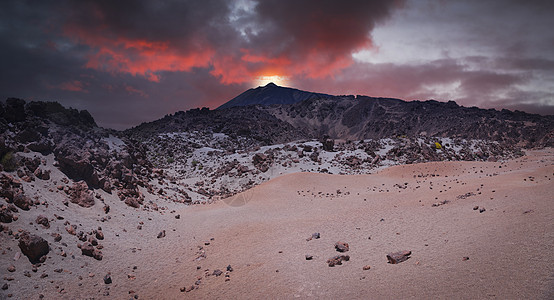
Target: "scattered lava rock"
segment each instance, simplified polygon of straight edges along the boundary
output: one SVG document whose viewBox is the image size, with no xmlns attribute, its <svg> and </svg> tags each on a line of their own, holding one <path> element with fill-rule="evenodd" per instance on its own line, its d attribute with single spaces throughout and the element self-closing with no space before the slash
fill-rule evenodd
<svg viewBox="0 0 554 300">
<path fill-rule="evenodd" d="M 93 245 L 90 243 L 85 243 L 85 244 L 80 246 L 81 252 L 82 250 L 82 255 L 84 255 L 92 257 L 96 259 L 97 260 L 102 260 L 103 256 L 101 251 L 97 249 L 95 249 Z"/>
<path fill-rule="evenodd" d="M 363 268 L 363 270 L 370 270 L 371 266 L 369 265 L 365 265 Z"/>
<path fill-rule="evenodd" d="M 391 264 L 397 264 L 405 261 L 409 259 L 411 254 L 411 251 L 404 250 L 406 251 L 402 251 L 393 253 L 389 253 L 387 256 L 388 262 Z"/>
<path fill-rule="evenodd" d="M 102 240 L 104 239 L 104 235 L 102 231 L 100 230 L 96 230 L 95 235 L 98 240 Z"/>
<path fill-rule="evenodd" d="M 308 260 L 312 260 L 313 258 L 313 256 L 311 255 L 305 255 L 305 259 Z"/>
<path fill-rule="evenodd" d="M 107 273 L 104 277 L 103 279 L 105 284 L 110 284 L 112 283 L 111 274 L 109 273 Z"/>
<path fill-rule="evenodd" d="M 68 226 L 65 228 L 68 233 L 72 235 L 76 235 L 76 227 L 75 225 L 72 225 Z"/>
<path fill-rule="evenodd" d="M 349 261 L 350 257 L 347 255 L 337 255 L 327 260 L 329 267 L 333 267 L 336 265 L 342 265 L 342 261 Z"/>
<path fill-rule="evenodd" d="M 54 239 L 54 241 L 59 242 L 62 238 L 62 236 L 58 233 L 52 233 L 51 235 Z"/>
<path fill-rule="evenodd" d="M 217 269 L 213 271 L 212 275 L 216 276 L 217 277 L 223 274 L 223 272 L 221 270 Z"/>
<path fill-rule="evenodd" d="M 50 228 L 50 226 L 48 218 L 42 215 L 39 215 L 36 219 L 35 223 L 40 224 L 46 228 Z"/>
<path fill-rule="evenodd" d="M 141 204 L 141 202 L 139 202 L 139 199 L 132 197 L 126 197 L 124 201 L 124 203 L 131 207 L 135 208 L 139 208 Z"/>
<path fill-rule="evenodd" d="M 309 241 L 313 239 L 319 239 L 320 237 L 320 233 L 316 232 L 317 233 L 313 233 L 311 237 L 306 239 L 306 241 Z"/>
<path fill-rule="evenodd" d="M 162 238 L 166 236 L 166 234 L 165 230 L 162 230 L 157 236 L 157 238 Z"/>
<path fill-rule="evenodd" d="M 20 235 L 19 242 L 19 247 L 24 255 L 26 255 L 31 263 L 35 264 L 41 261 L 41 257 L 45 256 L 50 251 L 49 247 L 48 242 L 39 236 L 30 233 L 25 231 Z"/>
<path fill-rule="evenodd" d="M 342 242 L 341 243 L 340 241 L 335 243 L 335 247 L 336 251 L 341 252 L 341 253 L 349 251 L 349 247 L 348 243 Z"/>
</svg>

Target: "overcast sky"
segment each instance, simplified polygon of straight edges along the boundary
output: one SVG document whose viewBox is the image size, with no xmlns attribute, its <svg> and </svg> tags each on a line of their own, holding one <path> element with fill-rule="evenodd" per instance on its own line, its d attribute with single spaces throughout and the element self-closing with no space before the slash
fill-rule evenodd
<svg viewBox="0 0 554 300">
<path fill-rule="evenodd" d="M 29 100 L 55 100 L 66 106 L 89 110 L 100 126 L 123 129 L 156 119 L 176 111 L 205 106 L 215 108 L 249 88 L 264 85 L 269 81 L 305 90 L 333 94 L 354 94 L 415 100 L 454 100 L 465 106 L 517 109 L 533 113 L 554 114 L 554 1 L 469 0 L 461 1 L 436 0 L 376 1 L 277 0 L 127 1 L 1 1 L 0 3 L 0 98 L 17 97 Z"/>
</svg>

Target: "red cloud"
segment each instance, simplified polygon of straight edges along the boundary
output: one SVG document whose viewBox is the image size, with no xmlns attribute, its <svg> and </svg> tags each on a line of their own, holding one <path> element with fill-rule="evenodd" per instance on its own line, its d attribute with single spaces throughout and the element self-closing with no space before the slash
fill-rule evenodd
<svg viewBox="0 0 554 300">
<path fill-rule="evenodd" d="M 311 78 L 326 78 L 353 64 L 352 53 L 363 48 L 372 46 L 371 32 L 377 23 L 387 18 L 400 1 L 344 1 L 340 3 L 329 0 L 307 1 L 266 0 L 258 2 L 250 11 L 246 12 L 245 23 L 232 23 L 229 19 L 233 2 L 212 0 L 204 6 L 194 2 L 176 3 L 159 6 L 143 1 L 131 10 L 127 10 L 124 5 L 105 3 L 99 3 L 74 7 L 79 12 L 65 26 L 64 34 L 91 48 L 85 67 L 114 73 L 123 73 L 146 77 L 149 81 L 159 82 L 161 72 L 187 72 L 195 68 L 206 68 L 224 84 L 243 83 L 263 75 L 300 76 Z M 241 33 L 238 27 L 251 26 Z M 163 9 L 155 14 L 152 10 Z M 166 16 L 167 20 L 162 20 L 160 16 Z M 184 17 L 178 18 L 180 12 Z"/>
<path fill-rule="evenodd" d="M 47 88 L 52 89 L 58 89 L 68 91 L 79 92 L 83 92 L 88 93 L 88 91 L 84 88 L 85 84 L 83 82 L 76 80 L 72 80 L 74 81 L 70 81 L 64 82 L 58 85 L 52 85 L 46 84 Z"/>
<path fill-rule="evenodd" d="M 81 43 L 90 46 L 94 52 L 88 56 L 88 61 L 84 67 L 116 73 L 128 73 L 136 76 L 139 75 L 147 77 L 151 81 L 159 82 L 160 78 L 158 72 L 163 71 L 189 71 L 195 67 L 206 67 L 215 51 L 205 48 L 201 51 L 182 53 L 176 49 L 170 47 L 168 42 L 150 41 L 142 39 L 131 39 L 123 37 L 112 38 L 95 34 L 95 30 L 87 31 L 88 30 L 68 26 L 64 34 L 72 37 Z"/>
</svg>

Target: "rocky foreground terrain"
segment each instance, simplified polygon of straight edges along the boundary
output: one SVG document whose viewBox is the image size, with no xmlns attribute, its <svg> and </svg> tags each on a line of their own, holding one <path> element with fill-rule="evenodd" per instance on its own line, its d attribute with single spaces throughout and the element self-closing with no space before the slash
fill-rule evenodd
<svg viewBox="0 0 554 300">
<path fill-rule="evenodd" d="M 177 298 L 193 292 L 220 275 L 228 282 L 234 269 L 244 273 L 257 265 L 244 262 L 206 269 L 202 264 L 212 244 L 226 239 L 214 228 L 214 235 L 204 230 L 193 236 L 192 227 L 201 226 L 204 221 L 190 215 L 194 207 L 224 209 L 223 202 L 235 207 L 243 206 L 252 200 L 251 188 L 282 175 L 303 172 L 320 173 L 326 176 L 375 174 L 393 165 L 423 166 L 427 163 L 477 162 L 472 170 L 465 164 L 465 170 L 488 179 L 507 172 L 505 162 L 525 159 L 526 150 L 552 147 L 554 142 L 554 118 L 515 112 L 458 107 L 455 103 L 423 102 L 405 102 L 393 99 L 316 95 L 291 105 L 245 106 L 214 110 L 196 109 L 176 113 L 122 132 L 100 128 L 88 112 L 65 108 L 54 102 L 28 102 L 12 98 L 0 103 L 0 299 L 55 298 L 79 299 L 100 298 L 155 298 L 160 286 L 172 290 L 165 298 Z M 353 198 L 354 192 L 331 183 L 329 191 L 298 187 L 291 190 L 300 200 L 309 197 L 332 199 Z M 170 265 L 183 266 L 187 271 L 184 282 L 172 279 L 170 287 L 144 272 Z M 375 181 L 365 193 L 391 193 L 417 189 L 418 182 L 406 184 L 403 179 L 380 186 Z M 481 194 L 477 188 L 460 194 L 425 200 L 428 205 L 434 207 Z M 526 176 L 523 180 L 543 182 L 553 176 L 551 155 L 537 160 L 545 179 Z M 433 181 L 434 172 L 413 172 L 413 180 Z M 181 251 L 163 243 L 164 239 L 177 243 L 183 235 L 183 257 L 173 255 Z M 349 264 L 349 258 L 342 254 L 329 260 L 329 265 Z M 149 258 L 165 255 L 166 247 L 170 247 L 171 261 Z M 305 260 L 324 259 L 307 252 Z M 187 219 L 185 228 L 178 224 L 183 218 Z M 160 271 L 166 276 L 181 276 Z M 362 197 L 374 201 L 369 194 Z M 247 247 L 236 251 L 251 251 Z"/>
</svg>

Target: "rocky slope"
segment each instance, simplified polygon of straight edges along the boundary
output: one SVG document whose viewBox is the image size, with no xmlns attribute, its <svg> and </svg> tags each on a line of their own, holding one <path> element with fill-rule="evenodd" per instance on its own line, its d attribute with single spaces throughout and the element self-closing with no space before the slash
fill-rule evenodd
<svg viewBox="0 0 554 300">
<path fill-rule="evenodd" d="M 305 128 L 313 138 L 328 135 L 336 139 L 377 139 L 398 136 L 406 136 L 415 137 L 419 136 L 490 140 L 529 148 L 538 147 L 554 147 L 554 116 L 540 116 L 517 111 L 471 108 L 462 107 L 451 101 L 446 103 L 431 100 L 427 101 L 405 101 L 397 99 L 381 98 L 375 98 L 363 96 L 338 97 L 310 99 L 290 105 L 259 106 L 259 108 L 266 111 L 297 128 Z"/>
<path fill-rule="evenodd" d="M 252 107 L 233 107 L 225 110 L 209 110 L 208 108 L 196 109 L 192 109 L 185 112 L 180 111 L 156 121 L 142 124 L 129 130 L 125 131 L 125 135 L 135 139 L 143 140 L 158 134 L 178 132 L 222 133 L 229 136 L 239 149 L 245 149 L 254 146 L 276 144 L 296 140 L 306 136 L 301 129 L 295 128 L 291 125 L 262 110 L 256 109 Z"/>
<path fill-rule="evenodd" d="M 144 146 L 129 139 L 123 140 L 117 137 L 117 132 L 98 127 L 88 112 L 65 108 L 54 102 L 26 102 L 22 100 L 11 98 L 0 104 L 0 153 L 2 161 L 1 166 L 4 172 L 14 172 L 22 181 L 31 182 L 36 178 L 48 180 L 49 176 L 41 170 L 47 167 L 46 161 L 49 156 L 53 157 L 53 164 L 69 179 L 76 182 L 75 187 L 78 195 L 70 198 L 85 206 L 94 205 L 94 199 L 85 200 L 86 204 L 79 202 L 92 197 L 87 196 L 93 189 L 101 189 L 108 193 L 116 193 L 122 201 L 131 206 L 137 207 L 141 205 L 144 198 L 138 187 L 151 189 L 149 183 L 153 175 L 151 164 L 147 161 Z M 13 199 L 8 197 L 8 202 Z"/>
<path fill-rule="evenodd" d="M 498 175 L 496 167 L 507 173 L 506 160 L 522 156 L 521 146 L 538 147 L 551 145 L 552 118 L 516 113 L 477 110 L 474 125 L 484 131 L 462 134 L 463 130 L 447 125 L 443 131 L 433 131 L 440 122 L 431 120 L 406 121 L 405 104 L 399 100 L 380 99 L 366 103 L 367 109 L 358 107 L 361 98 L 313 98 L 293 105 L 249 106 L 217 110 L 195 109 L 170 115 L 151 123 L 146 123 L 124 132 L 99 128 L 88 112 L 65 108 L 55 102 L 28 102 L 12 98 L 0 103 L 0 275 L 0 299 L 30 295 L 67 298 L 85 298 L 91 294 L 121 297 L 123 292 L 135 297 L 137 290 L 153 297 L 153 289 L 145 288 L 145 270 L 160 266 L 156 260 L 143 259 L 161 255 L 157 246 L 160 239 L 178 239 L 188 233 L 193 247 L 199 242 L 189 229 L 201 223 L 191 221 L 195 214 L 185 205 L 224 202 L 232 206 L 242 205 L 247 200 L 233 195 L 284 174 L 303 172 L 350 175 L 374 173 L 388 166 L 435 161 L 499 161 L 498 165 L 482 174 L 476 169 L 469 170 L 479 176 L 492 177 Z M 456 121 L 456 116 L 441 116 L 445 105 L 451 106 L 454 114 L 472 114 L 473 110 L 432 102 L 424 102 L 409 105 L 435 105 L 434 114 L 440 120 Z M 207 256 L 203 248 L 214 240 L 208 240 L 193 251 L 194 259 L 190 267 L 200 272 L 196 263 Z M 373 192 L 403 191 L 407 187 L 404 180 L 386 187 L 373 186 Z M 195 291 L 201 284 L 189 285 L 173 292 L 179 293 Z M 336 188 L 330 198 L 351 195 Z M 376 124 L 383 124 L 380 131 L 363 131 Z M 174 226 L 178 220 L 190 222 L 191 227 Z M 125 290 L 137 277 L 140 282 L 134 289 Z M 171 242 L 182 257 L 182 244 Z M 489 113 L 498 124 L 483 119 Z M 417 129 L 403 128 L 407 124 L 417 124 Z M 433 176 L 422 172 L 412 178 Z M 299 197 L 308 195 L 302 190 L 295 191 Z M 500 134 L 492 134 L 493 123 Z M 375 111 L 387 108 L 381 115 Z M 204 234 L 199 238 L 206 239 L 210 235 Z"/>
</svg>

